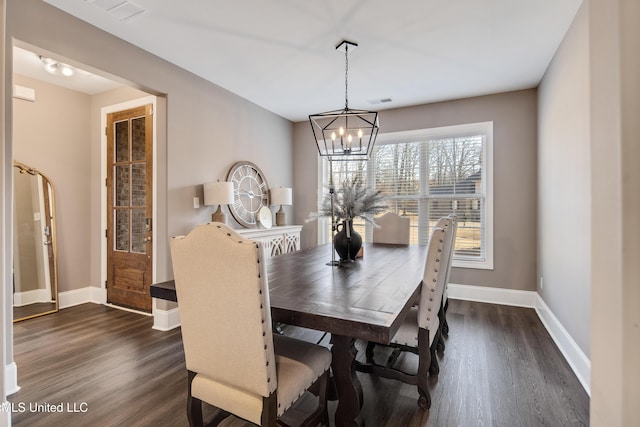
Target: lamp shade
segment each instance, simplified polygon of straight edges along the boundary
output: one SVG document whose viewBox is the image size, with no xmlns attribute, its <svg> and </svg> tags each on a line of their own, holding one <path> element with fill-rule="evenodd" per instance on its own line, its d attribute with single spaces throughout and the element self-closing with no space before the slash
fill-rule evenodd
<svg viewBox="0 0 640 427">
<path fill-rule="evenodd" d="M 270 190 L 271 204 L 274 205 L 292 205 L 292 188 L 277 187 Z"/>
<path fill-rule="evenodd" d="M 233 193 L 234 188 L 232 182 L 213 182 L 204 184 L 204 204 L 209 206 L 212 205 L 232 204 L 234 200 Z"/>
</svg>

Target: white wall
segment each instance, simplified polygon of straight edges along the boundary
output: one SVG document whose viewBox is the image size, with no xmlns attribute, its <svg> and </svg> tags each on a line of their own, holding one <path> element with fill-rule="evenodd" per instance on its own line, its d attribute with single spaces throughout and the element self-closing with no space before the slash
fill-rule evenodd
<svg viewBox="0 0 640 427">
<path fill-rule="evenodd" d="M 538 280 L 538 293 L 588 358 L 590 347 L 591 241 L 590 116 L 588 6 L 586 2 L 579 11 L 549 67 L 538 90 L 538 276 L 543 279 L 543 289 Z"/>
</svg>

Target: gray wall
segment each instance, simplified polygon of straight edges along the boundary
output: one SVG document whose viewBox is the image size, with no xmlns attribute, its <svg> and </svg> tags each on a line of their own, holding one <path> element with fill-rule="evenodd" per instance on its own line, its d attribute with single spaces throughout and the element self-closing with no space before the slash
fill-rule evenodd
<svg viewBox="0 0 640 427">
<path fill-rule="evenodd" d="M 589 357 L 590 331 L 591 272 L 589 267 L 591 260 L 590 206 L 591 202 L 589 62 L 588 8 L 585 4 L 579 11 L 547 71 L 539 88 L 539 137 L 538 166 L 538 222 L 539 226 L 538 245 L 539 275 L 543 280 L 543 289 L 538 282 L 538 291 L 545 302 L 585 354 Z"/>
<path fill-rule="evenodd" d="M 158 193 L 155 201 L 161 221 L 156 221 L 157 281 L 172 278 L 170 253 L 168 247 L 169 236 L 186 233 L 196 225 L 209 220 L 213 207 L 193 208 L 193 198 L 198 195 L 202 203 L 202 183 L 225 178 L 230 165 L 240 160 L 251 160 L 262 168 L 271 186 L 292 186 L 292 125 L 289 121 L 122 40 L 100 30 L 38 0 L 8 0 L 6 4 L 6 19 L 4 53 L 4 138 L 2 172 L 4 224 L 11 224 L 10 196 L 13 150 L 12 109 L 12 47 L 14 43 L 28 49 L 35 47 L 52 53 L 69 63 L 116 78 L 132 87 L 158 96 L 165 109 L 159 113 L 166 115 L 158 132 L 165 137 L 165 143 L 159 147 Z M 95 201 L 99 199 L 99 183 L 94 182 L 97 172 L 95 146 L 101 143 L 94 129 L 87 134 L 87 159 L 91 164 L 81 166 L 85 172 L 82 180 L 89 189 L 91 203 L 89 224 L 81 223 L 91 236 L 88 249 L 90 253 L 89 272 L 81 284 L 69 285 L 75 287 L 89 285 L 99 287 L 99 251 L 95 250 L 98 231 Z M 3 298 L 4 318 L 3 338 L 6 360 L 10 364 L 13 358 L 9 290 L 6 286 Z M 11 246 L 11 229 L 2 229 L 4 262 L 10 262 Z M 10 283 L 8 271 L 2 270 L 4 283 Z"/>
<path fill-rule="evenodd" d="M 15 38 L 17 44 L 36 46 L 59 55 L 73 64 L 81 64 L 119 78 L 131 86 L 166 98 L 167 120 L 162 131 L 166 133 L 167 140 L 159 167 L 165 175 L 161 177 L 156 202 L 161 212 L 167 219 L 166 227 L 158 233 L 158 281 L 172 277 L 168 247 L 168 236 L 186 233 L 197 224 L 209 220 L 212 207 L 193 208 L 193 197 L 199 196 L 202 203 L 202 183 L 225 178 L 229 167 L 238 160 L 251 160 L 261 167 L 271 186 L 292 186 L 291 153 L 292 123 L 251 103 L 246 100 L 102 31 L 38 0 L 7 1 L 7 39 Z M 99 168 L 95 147 L 100 145 L 99 132 L 94 129 L 87 137 L 87 158 L 91 164 L 83 165 L 85 181 L 89 176 L 94 182 Z M 98 239 L 96 204 L 99 197 L 99 182 L 87 183 L 92 203 L 90 234 Z M 96 250 L 92 250 L 90 285 L 99 287 L 99 261 Z"/>
<path fill-rule="evenodd" d="M 451 277 L 453 283 L 532 291 L 536 289 L 536 201 L 537 93 L 535 89 L 526 90 L 384 111 L 380 112 L 380 133 L 419 129 L 486 121 L 494 121 L 494 270 L 489 270 L 454 268 Z M 294 124 L 294 178 L 295 222 L 302 224 L 310 212 L 316 211 L 318 180 L 318 155 L 308 121 Z M 317 240 L 317 224 L 313 222 L 305 225 L 302 237 L 304 246 L 315 245 Z"/>
</svg>

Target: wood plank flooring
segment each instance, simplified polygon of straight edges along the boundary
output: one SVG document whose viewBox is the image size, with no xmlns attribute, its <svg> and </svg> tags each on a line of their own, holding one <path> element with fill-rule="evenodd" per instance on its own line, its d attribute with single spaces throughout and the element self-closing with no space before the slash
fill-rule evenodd
<svg viewBox="0 0 640 427">
<path fill-rule="evenodd" d="M 14 324 L 14 347 L 20 391 L 8 398 L 14 405 L 13 426 L 186 426 L 186 376 L 180 329 L 167 332 L 153 331 L 150 317 L 93 304 L 86 304 L 66 309 L 54 314 Z M 440 360 L 441 371 L 439 377 L 429 378 L 433 404 L 429 412 L 418 409 L 415 387 L 358 373 L 364 392 L 363 418 L 368 427 L 434 426 L 576 426 L 589 424 L 589 398 L 532 309 L 450 300 L 448 315 L 451 332 Z M 323 333 L 284 326 L 285 333 L 313 341 L 321 339 Z M 35 404 L 63 405 L 64 412 L 34 412 Z M 416 360 L 411 354 L 398 360 L 408 369 L 416 368 Z M 309 398 L 290 414 L 290 421 L 295 423 L 299 412 L 311 403 Z M 248 425 L 240 420 L 230 419 L 225 425 L 234 427 Z M 384 349 L 376 349 L 376 359 L 385 360 Z M 329 408 L 332 425 L 335 401 Z M 357 343 L 362 351 L 364 343 Z"/>
</svg>

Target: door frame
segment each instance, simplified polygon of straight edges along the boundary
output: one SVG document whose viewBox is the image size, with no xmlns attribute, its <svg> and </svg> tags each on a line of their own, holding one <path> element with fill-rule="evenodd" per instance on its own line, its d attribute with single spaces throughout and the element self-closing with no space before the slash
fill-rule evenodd
<svg viewBox="0 0 640 427">
<path fill-rule="evenodd" d="M 152 235 L 152 283 L 157 282 L 157 256 L 158 228 L 156 227 L 158 215 L 157 188 L 157 165 L 158 161 L 157 144 L 158 137 L 157 128 L 157 96 L 149 95 L 151 96 L 144 97 L 121 103 L 108 106 L 101 109 L 101 198 L 101 234 L 102 244 L 100 245 L 101 257 L 101 271 L 100 275 L 101 285 L 101 303 L 106 305 L 107 295 L 106 285 L 107 277 L 107 238 L 105 232 L 107 228 L 107 188 L 106 184 L 107 174 L 106 166 L 107 160 L 107 138 L 105 130 L 107 125 L 107 115 L 111 113 L 134 108 L 149 104 L 153 105 L 153 113 L 152 117 L 153 129 L 152 154 L 153 158 L 152 189 L 153 204 L 152 209 L 153 220 Z M 143 313 L 150 315 L 150 313 Z"/>
</svg>

